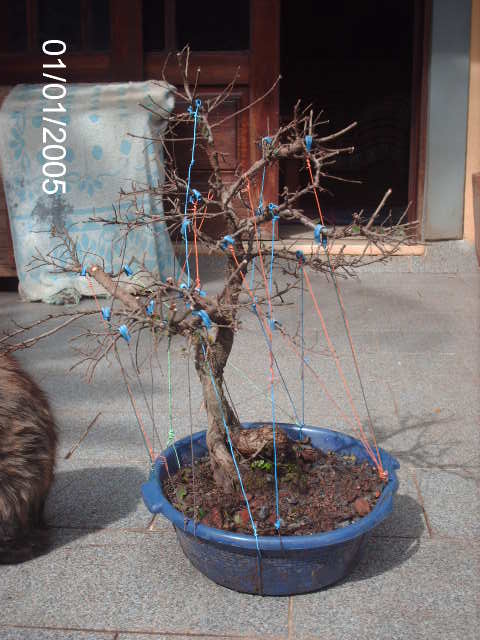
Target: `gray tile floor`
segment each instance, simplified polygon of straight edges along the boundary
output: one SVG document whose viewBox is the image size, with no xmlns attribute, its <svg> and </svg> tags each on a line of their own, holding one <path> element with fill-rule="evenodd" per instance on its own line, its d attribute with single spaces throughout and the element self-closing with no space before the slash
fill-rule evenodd
<svg viewBox="0 0 480 640">
<path fill-rule="evenodd" d="M 215 585 L 198 573 L 183 556 L 169 524 L 159 517 L 153 520 L 140 499 L 140 486 L 147 473 L 146 454 L 122 383 L 114 365 L 101 367 L 95 380 L 87 386 L 77 373 L 70 374 L 72 329 L 17 356 L 50 394 L 61 432 L 56 482 L 48 503 L 48 518 L 53 528 L 54 543 L 48 554 L 24 565 L 0 568 L 0 640 L 126 640 L 206 638 L 365 639 L 414 639 L 469 640 L 478 637 L 479 549 L 479 480 L 480 274 L 471 273 L 389 273 L 375 270 L 341 285 L 380 445 L 400 458 L 400 485 L 393 515 L 374 532 L 359 567 L 343 582 L 318 593 L 290 598 L 264 598 L 238 594 Z M 244 332 L 238 334 L 227 376 L 230 391 L 243 420 L 270 418 L 265 346 L 252 317 L 244 316 Z M 358 406 L 360 401 L 333 292 L 321 278 L 316 286 L 335 346 L 343 358 Z M 315 378 L 306 377 L 306 422 L 350 431 L 323 396 Z M 190 432 L 189 409 L 185 400 L 186 363 L 177 340 L 174 345 L 174 427 L 178 437 Z M 16 294 L 0 294 L 0 329 L 7 329 L 10 317 L 24 323 L 52 310 L 42 304 L 22 304 Z M 154 405 L 162 439 L 166 436 L 167 381 L 164 354 L 155 384 Z M 346 407 L 330 358 L 318 354 L 310 358 L 334 397 Z M 295 401 L 299 399 L 298 365 L 286 347 L 278 348 L 278 360 Z M 307 303 L 307 342 L 320 352 L 324 349 L 311 309 Z M 193 379 L 192 402 L 196 431 L 205 425 L 199 389 Z M 288 329 L 294 331 L 298 320 L 294 306 L 276 314 Z M 294 411 L 278 385 L 278 412 L 285 421 Z M 98 411 L 102 414 L 87 436 L 66 459 Z M 208 290 L 215 290 L 215 269 L 206 278 Z"/>
</svg>

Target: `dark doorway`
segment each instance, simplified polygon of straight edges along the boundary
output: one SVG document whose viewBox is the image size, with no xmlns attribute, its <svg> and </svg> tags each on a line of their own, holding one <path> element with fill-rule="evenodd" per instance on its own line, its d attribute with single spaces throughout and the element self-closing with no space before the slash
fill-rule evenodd
<svg viewBox="0 0 480 640">
<path fill-rule="evenodd" d="M 352 213 L 363 209 L 367 214 L 375 208 L 389 187 L 393 192 L 386 211 L 397 221 L 406 208 L 409 200 L 410 139 L 412 116 L 412 76 L 414 41 L 414 0 L 375 0 L 322 2 L 309 0 L 299 3 L 283 0 L 281 27 L 281 71 L 283 78 L 280 91 L 281 120 L 288 120 L 294 104 L 300 96 L 306 103 L 312 102 L 316 111 L 322 110 L 329 123 L 324 125 L 325 134 L 341 129 L 355 120 L 359 125 L 338 142 L 338 146 L 355 146 L 354 153 L 340 158 L 328 172 L 345 180 L 361 180 L 361 184 L 328 179 L 322 185 L 330 191 L 321 195 L 323 214 L 331 224 L 346 224 L 352 221 Z M 280 180 L 291 188 L 305 183 L 309 177 L 299 164 L 284 165 Z M 316 215 L 313 197 L 301 204 L 309 215 Z"/>
</svg>

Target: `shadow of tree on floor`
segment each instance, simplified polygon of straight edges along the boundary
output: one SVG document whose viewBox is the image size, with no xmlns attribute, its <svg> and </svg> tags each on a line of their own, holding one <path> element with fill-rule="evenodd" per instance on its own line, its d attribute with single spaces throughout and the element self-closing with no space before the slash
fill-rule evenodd
<svg viewBox="0 0 480 640">
<path fill-rule="evenodd" d="M 463 454 L 454 451 L 455 447 L 464 446 L 468 451 L 468 442 L 461 438 L 456 426 L 462 418 L 454 415 L 442 417 L 434 417 L 430 414 L 416 416 L 409 414 L 398 417 L 398 427 L 390 429 L 382 427 L 382 418 L 375 419 L 375 431 L 379 445 L 391 454 L 399 459 L 401 463 L 408 463 L 411 467 L 440 471 L 456 475 L 465 479 L 470 479 L 479 473 L 477 445 L 472 433 L 470 453 L 471 459 L 463 459 Z M 439 438 L 434 430 L 443 426 L 450 426 L 451 430 L 447 437 L 443 434 Z"/>
</svg>

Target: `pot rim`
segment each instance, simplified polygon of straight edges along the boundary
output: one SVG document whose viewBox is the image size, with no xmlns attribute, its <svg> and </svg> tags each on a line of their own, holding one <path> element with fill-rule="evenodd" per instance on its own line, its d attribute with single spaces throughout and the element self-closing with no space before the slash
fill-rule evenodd
<svg viewBox="0 0 480 640">
<path fill-rule="evenodd" d="M 221 530 L 202 524 L 196 524 L 172 506 L 163 492 L 161 482 L 166 475 L 165 458 L 170 465 L 177 465 L 174 446 L 170 445 L 157 459 L 151 473 L 149 481 L 142 485 L 142 495 L 148 509 L 154 514 L 161 513 L 176 527 L 182 531 L 209 542 L 244 550 L 277 552 L 310 550 L 344 543 L 365 534 L 375 527 L 389 515 L 393 507 L 393 496 L 399 484 L 396 472 L 400 465 L 396 459 L 380 447 L 379 450 L 383 466 L 388 472 L 389 479 L 377 503 L 370 513 L 356 522 L 339 529 L 327 532 L 298 536 L 290 535 L 260 536 L 256 539 L 254 535 Z M 326 439 L 330 438 L 338 446 L 327 450 L 340 451 L 349 447 L 355 449 L 355 455 L 360 455 L 360 459 L 368 459 L 362 444 L 358 439 L 343 433 L 325 428 L 306 425 L 301 428 L 295 424 L 278 422 L 276 426 L 287 431 L 288 435 L 297 434 L 301 431 L 303 435 L 322 434 Z M 191 442 L 201 444 L 206 434 L 205 430 L 183 438 L 174 443 L 177 450 L 181 450 L 186 445 L 190 451 Z M 256 428 L 270 423 L 266 422 L 242 422 L 242 428 Z"/>
</svg>

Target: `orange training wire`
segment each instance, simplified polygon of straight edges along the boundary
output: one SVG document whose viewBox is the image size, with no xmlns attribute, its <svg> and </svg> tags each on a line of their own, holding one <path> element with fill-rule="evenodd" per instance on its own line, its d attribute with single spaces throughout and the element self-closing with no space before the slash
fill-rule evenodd
<svg viewBox="0 0 480 640">
<path fill-rule="evenodd" d="M 193 208 L 193 222 L 192 222 L 194 237 L 195 265 L 196 263 L 196 279 L 195 284 L 196 288 L 201 289 L 201 284 L 199 274 L 199 263 L 197 243 L 197 229 L 196 225 L 197 205 L 197 201 L 195 200 Z"/>
<path fill-rule="evenodd" d="M 306 161 L 311 180 L 318 210 L 320 218 L 322 225 L 324 224 L 324 220 L 316 188 L 314 182 L 313 174 L 311 166 L 310 159 L 307 157 Z"/>
<path fill-rule="evenodd" d="M 359 369 L 358 361 L 351 334 L 348 321 L 338 285 L 337 281 L 336 286 L 340 304 L 342 310 L 348 337 L 355 365 L 358 373 Z M 307 156 L 306 161 L 312 185 L 321 223 L 324 224 L 323 216 L 318 196 L 317 190 L 315 186 L 310 160 Z M 370 414 L 367 409 L 370 431 L 375 447 L 380 465 L 381 467 L 381 459 Z M 333 273 L 333 266 L 332 271 Z"/>
<path fill-rule="evenodd" d="M 344 387 L 353 413 L 358 425 L 359 432 L 361 436 L 361 439 L 367 451 L 371 456 L 378 470 L 383 473 L 383 469 L 381 459 L 377 460 L 371 448 L 362 426 L 360 418 L 357 411 L 344 373 L 338 356 L 329 335 L 324 318 L 312 289 L 309 277 L 305 269 L 304 272 L 305 280 L 314 304 L 316 311 L 321 323 L 323 332 L 327 341 L 328 346 L 332 355 L 334 358 L 336 366 Z"/>
<path fill-rule="evenodd" d="M 140 427 L 152 462 L 153 462 L 155 458 L 153 449 L 145 429 L 143 422 L 139 413 L 132 393 L 127 381 L 125 379 L 125 384 L 127 388 L 132 405 Z M 87 274 L 87 282 L 91 290 L 98 309 L 102 317 L 104 323 L 107 328 L 110 329 L 110 326 L 101 313 L 101 308 L 93 286 Z M 113 345 L 114 343 L 114 338 L 109 333 Z"/>
<path fill-rule="evenodd" d="M 359 365 L 356 350 L 354 346 L 349 324 L 339 287 L 337 281 L 337 290 L 339 302 L 342 310 L 344 319 L 351 350 L 357 372 L 359 376 Z M 375 446 L 376 452 L 379 460 L 381 460 L 379 449 L 376 438 L 372 421 L 369 410 L 367 410 L 370 431 L 373 442 Z M 333 266 L 332 269 L 333 272 Z"/>
<path fill-rule="evenodd" d="M 333 404 L 342 418 L 355 429 L 355 426 L 352 420 L 343 412 L 341 408 L 336 402 L 329 392 L 323 381 L 317 372 L 310 366 L 308 362 L 305 363 L 307 367 L 318 381 L 322 389 L 329 399 Z M 288 334 L 281 330 L 280 332 L 287 344 L 297 356 L 301 359 L 301 355 L 298 351 L 295 344 L 291 338 Z"/>
<path fill-rule="evenodd" d="M 206 217 L 208 202 L 212 199 L 213 195 L 210 190 L 207 196 L 207 202 L 205 205 L 202 218 L 198 227 L 198 230 L 201 230 L 202 227 Z M 191 254 L 192 249 L 190 248 L 188 252 L 188 257 L 186 257 L 181 270 L 179 279 L 178 279 L 177 283 L 180 283 L 184 273 L 187 261 L 189 258 Z"/>
</svg>

